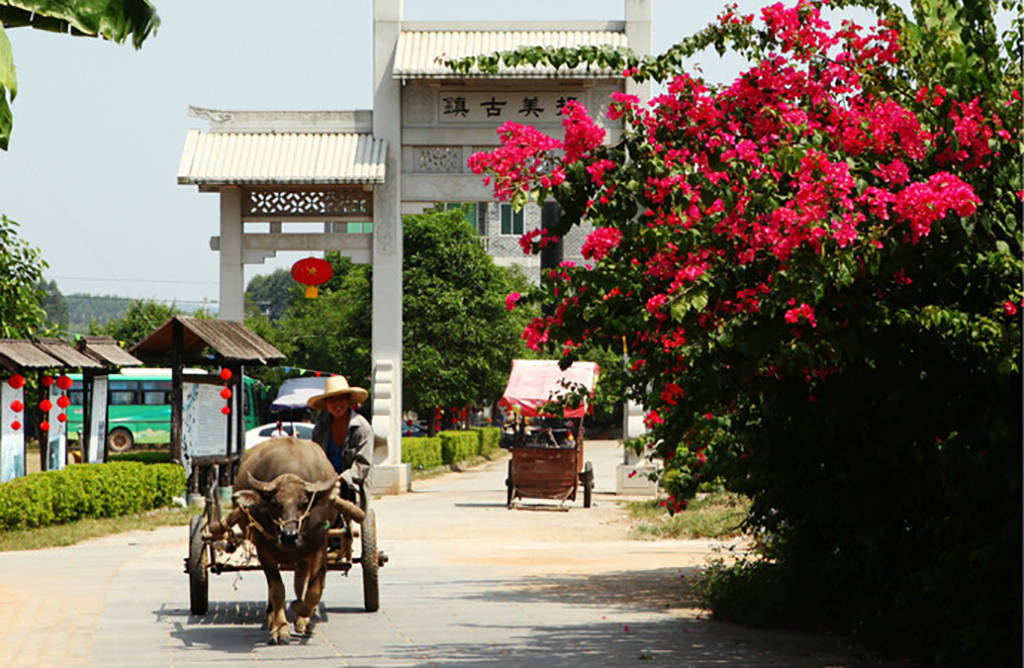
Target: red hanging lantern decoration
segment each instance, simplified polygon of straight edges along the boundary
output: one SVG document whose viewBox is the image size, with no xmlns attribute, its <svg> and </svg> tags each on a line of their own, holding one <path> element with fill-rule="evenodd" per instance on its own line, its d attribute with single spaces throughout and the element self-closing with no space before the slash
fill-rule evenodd
<svg viewBox="0 0 1024 668">
<path fill-rule="evenodd" d="M 43 375 L 41 378 L 41 382 L 44 387 L 50 387 L 54 382 L 54 377 L 47 375 Z"/>
<path fill-rule="evenodd" d="M 67 418 L 66 414 L 64 413 L 60 413 L 57 417 L 58 421 L 64 423 L 62 422 L 66 422 Z"/>
<path fill-rule="evenodd" d="M 25 379 L 22 375 L 18 374 L 14 374 L 8 379 L 8 383 L 11 388 L 15 389 L 19 389 L 25 385 Z"/>
<path fill-rule="evenodd" d="M 13 400 L 10 405 L 11 410 L 15 412 L 21 412 L 24 408 L 24 404 L 18 400 Z"/>
<path fill-rule="evenodd" d="M 225 415 L 231 414 L 231 405 L 230 401 L 232 396 L 232 390 L 227 385 L 233 375 L 231 370 L 227 368 L 222 368 L 220 372 L 220 376 L 226 383 L 225 387 L 221 390 L 220 395 L 223 398 L 228 402 L 220 411 Z"/>
<path fill-rule="evenodd" d="M 66 395 L 62 395 L 57 399 L 57 403 L 58 407 L 62 408 L 67 408 L 70 404 L 70 399 Z"/>
<path fill-rule="evenodd" d="M 71 388 L 73 383 L 72 379 L 68 376 L 66 374 L 62 374 L 56 381 L 58 388 L 65 391 Z"/>
<path fill-rule="evenodd" d="M 53 406 L 52 402 L 48 399 L 43 399 L 39 404 L 39 409 L 44 412 L 49 412 Z"/>
<path fill-rule="evenodd" d="M 19 421 L 16 420 L 10 423 L 12 424 L 10 425 L 13 430 L 17 431 L 21 429 L 22 425 Z"/>
<path fill-rule="evenodd" d="M 323 284 L 331 278 L 333 270 L 329 262 L 322 258 L 312 257 L 306 257 L 294 263 L 291 269 L 291 275 L 296 282 L 306 286 L 305 293 L 305 298 L 318 298 L 318 286 Z"/>
<path fill-rule="evenodd" d="M 50 426 L 49 422 L 44 420 L 40 423 L 39 427 L 41 431 L 48 432 L 50 428 Z"/>
</svg>

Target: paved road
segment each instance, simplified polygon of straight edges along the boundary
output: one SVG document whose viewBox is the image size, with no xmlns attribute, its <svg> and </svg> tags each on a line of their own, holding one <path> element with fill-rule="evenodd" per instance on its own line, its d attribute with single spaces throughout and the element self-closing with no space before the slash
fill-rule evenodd
<svg viewBox="0 0 1024 668">
<path fill-rule="evenodd" d="M 537 500 L 511 512 L 504 507 L 505 461 L 494 462 L 475 470 L 415 482 L 413 493 L 377 500 L 379 543 L 392 559 L 381 571 L 381 610 L 365 613 L 358 567 L 349 578 L 330 572 L 314 633 L 287 646 L 270 646 L 262 626 L 267 585 L 260 571 L 210 576 L 210 613 L 199 617 L 189 613 L 187 576 L 182 571 L 188 533 L 184 526 L 105 537 L 72 547 L 0 554 L 0 626 L 5 632 L 0 648 L 1 666 L 213 666 L 260 665 L 299 660 L 304 665 L 343 666 L 546 666 L 695 665 L 766 665 L 789 666 L 857 665 L 856 659 L 827 638 L 751 630 L 706 619 L 706 613 L 692 606 L 686 583 L 717 547 L 709 541 L 638 542 L 624 539 L 628 525 L 614 495 L 614 474 L 621 452 L 614 442 L 591 442 L 586 449 L 597 473 L 595 507 L 586 510 L 577 502 L 564 512 Z"/>
</svg>

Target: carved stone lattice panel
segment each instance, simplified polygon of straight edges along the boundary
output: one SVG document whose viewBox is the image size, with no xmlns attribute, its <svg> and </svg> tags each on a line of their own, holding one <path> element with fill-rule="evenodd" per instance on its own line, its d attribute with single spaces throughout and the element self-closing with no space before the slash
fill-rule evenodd
<svg viewBox="0 0 1024 668">
<path fill-rule="evenodd" d="M 243 203 L 243 216 L 247 218 L 283 219 L 306 218 L 318 220 L 329 218 L 364 218 L 370 220 L 373 214 L 372 193 L 361 189 L 343 188 L 314 188 L 296 189 L 250 189 L 245 191 Z"/>
<path fill-rule="evenodd" d="M 414 171 L 421 173 L 462 173 L 462 147 L 452 147 L 422 147 L 415 149 Z"/>
</svg>

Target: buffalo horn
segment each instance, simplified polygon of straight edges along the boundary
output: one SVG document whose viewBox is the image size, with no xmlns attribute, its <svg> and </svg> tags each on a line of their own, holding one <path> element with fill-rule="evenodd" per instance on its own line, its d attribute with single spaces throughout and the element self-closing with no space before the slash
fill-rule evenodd
<svg viewBox="0 0 1024 668">
<path fill-rule="evenodd" d="M 341 514 L 354 521 L 361 523 L 365 518 L 365 512 L 356 504 L 336 496 L 332 496 L 332 502 Z"/>
<path fill-rule="evenodd" d="M 266 482 L 258 479 L 253 476 L 251 472 L 247 471 L 248 480 L 255 490 L 262 492 L 272 492 L 276 491 L 276 478 L 274 481 Z"/>
<path fill-rule="evenodd" d="M 327 491 L 333 487 L 334 487 L 336 481 L 333 478 L 325 481 L 312 483 L 310 482 L 305 482 L 305 487 L 306 491 L 313 494 Z"/>
</svg>

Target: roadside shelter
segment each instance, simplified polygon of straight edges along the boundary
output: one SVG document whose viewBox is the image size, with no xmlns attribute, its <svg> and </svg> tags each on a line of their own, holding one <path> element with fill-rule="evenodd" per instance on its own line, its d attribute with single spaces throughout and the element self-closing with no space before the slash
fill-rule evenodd
<svg viewBox="0 0 1024 668">
<path fill-rule="evenodd" d="M 249 364 L 266 364 L 285 360 L 284 354 L 237 321 L 208 319 L 176 314 L 132 348 L 130 352 L 152 366 L 169 366 L 172 372 L 171 437 L 170 451 L 172 460 L 184 466 L 189 479 L 189 493 L 204 493 L 211 481 L 210 476 L 218 476 L 223 486 L 232 485 L 244 447 L 242 400 L 244 365 Z M 203 374 L 183 372 L 186 366 L 218 366 L 220 372 Z"/>
<path fill-rule="evenodd" d="M 122 350 L 116 359 L 102 359 L 90 354 L 87 347 L 73 347 L 59 338 L 40 338 L 36 339 L 0 339 L 0 372 L 5 376 L 0 384 L 0 482 L 26 475 L 25 450 L 26 433 L 32 427 L 40 436 L 40 470 L 60 469 L 65 465 L 67 456 L 66 410 L 71 401 L 67 394 L 72 382 L 65 372 L 79 368 L 83 373 L 84 396 L 95 397 L 95 401 L 86 401 L 84 407 L 87 425 L 90 421 L 90 411 L 106 416 L 106 389 L 95 393 L 90 382 L 97 376 L 105 376 L 111 369 L 121 365 L 139 364 L 138 360 Z M 94 438 L 83 437 L 83 443 L 92 447 L 83 447 L 82 457 L 85 462 L 103 462 L 105 451 L 100 446 L 106 434 L 93 430 Z M 36 400 L 26 400 L 26 388 L 35 388 Z"/>
</svg>

